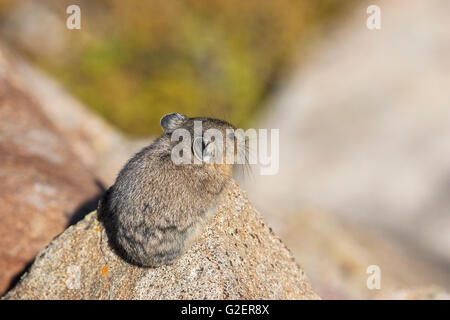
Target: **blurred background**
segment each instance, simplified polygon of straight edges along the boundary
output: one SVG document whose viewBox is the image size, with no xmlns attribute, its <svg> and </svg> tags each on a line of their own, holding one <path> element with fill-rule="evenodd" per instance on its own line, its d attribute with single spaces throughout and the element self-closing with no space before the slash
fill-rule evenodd
<svg viewBox="0 0 450 320">
<path fill-rule="evenodd" d="M 222 118 L 242 128 L 280 128 L 280 171 L 275 176 L 260 176 L 256 167 L 249 176 L 236 177 L 252 202 L 291 250 L 310 279 L 314 288 L 322 298 L 449 298 L 450 282 L 450 67 L 449 1 L 444 0 L 373 1 L 335 0 L 300 1 L 288 0 L 267 1 L 247 0 L 124 1 L 116 0 L 76 1 L 54 0 L 0 0 L 0 232 L 0 295 L 15 283 L 32 258 L 57 234 L 95 206 L 98 195 L 113 182 L 119 169 L 130 156 L 161 133 L 159 120 L 163 114 L 176 111 L 192 116 L 209 116 Z M 81 7 L 81 30 L 68 30 L 66 7 L 75 3 Z M 369 30 L 366 26 L 367 6 L 377 4 L 381 10 L 381 30 Z M 381 290 L 369 290 L 366 285 L 369 265 L 379 265 L 382 273 Z"/>
</svg>

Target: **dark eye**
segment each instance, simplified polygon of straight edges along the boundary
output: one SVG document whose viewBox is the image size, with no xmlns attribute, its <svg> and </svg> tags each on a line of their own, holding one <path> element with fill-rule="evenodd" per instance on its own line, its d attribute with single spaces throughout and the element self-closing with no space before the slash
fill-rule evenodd
<svg viewBox="0 0 450 320">
<path fill-rule="evenodd" d="M 205 143 L 202 137 L 201 136 L 194 138 L 194 142 L 192 146 L 193 151 L 197 158 L 201 160 L 203 156 L 203 153 L 207 145 Z"/>
</svg>

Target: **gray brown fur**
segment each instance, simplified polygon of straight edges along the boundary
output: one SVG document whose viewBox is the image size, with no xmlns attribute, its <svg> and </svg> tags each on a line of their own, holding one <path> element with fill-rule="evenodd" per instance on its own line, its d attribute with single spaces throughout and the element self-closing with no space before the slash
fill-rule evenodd
<svg viewBox="0 0 450 320">
<path fill-rule="evenodd" d="M 171 159 L 171 150 L 178 142 L 171 142 L 171 132 L 180 126 L 193 133 L 193 120 L 202 120 L 203 132 L 211 127 L 222 130 L 234 127 L 228 123 L 217 119 L 201 118 L 188 118 L 179 114 L 170 114 L 162 118 L 161 123 L 165 133 L 148 146 L 131 158 L 120 172 L 114 184 L 105 194 L 99 205 L 99 215 L 104 225 L 111 243 L 126 260 L 140 266 L 158 266 L 172 263 L 189 247 L 202 230 L 206 219 L 214 212 L 217 199 L 231 178 L 230 165 L 222 164 L 174 164 Z"/>
</svg>

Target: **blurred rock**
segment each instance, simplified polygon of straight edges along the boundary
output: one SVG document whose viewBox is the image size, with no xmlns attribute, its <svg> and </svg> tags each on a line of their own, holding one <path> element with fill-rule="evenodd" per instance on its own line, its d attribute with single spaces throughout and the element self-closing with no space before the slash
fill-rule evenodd
<svg viewBox="0 0 450 320">
<path fill-rule="evenodd" d="M 313 291 L 304 273 L 295 262 L 290 252 L 281 241 L 269 228 L 258 213 L 252 208 L 245 195 L 237 185 L 232 184 L 219 202 L 218 211 L 198 241 L 172 265 L 155 268 L 140 268 L 127 263 L 116 255 L 110 248 L 102 225 L 98 222 L 96 213 L 92 213 L 76 225 L 71 227 L 51 243 L 38 256 L 30 271 L 12 291 L 6 295 L 6 299 L 315 299 L 319 298 Z"/>
<path fill-rule="evenodd" d="M 18 1 L 16 5 L 8 13 L 1 22 L 1 31 L 3 35 L 12 41 L 18 46 L 30 52 L 35 54 L 52 56 L 63 55 L 68 43 L 67 30 L 64 19 L 69 15 L 65 15 L 65 9 L 61 8 L 60 13 L 62 14 L 58 15 L 47 7 L 44 1 L 33 0 L 27 1 Z"/>
<path fill-rule="evenodd" d="M 434 284 L 442 286 L 448 283 L 447 275 L 439 269 L 420 259 L 414 259 L 412 255 L 394 242 L 387 239 L 381 234 L 375 233 L 340 222 L 334 217 L 318 211 L 303 211 L 296 214 L 287 215 L 283 217 L 285 226 L 279 234 L 298 261 L 302 261 L 302 266 L 308 276 L 315 291 L 324 299 L 372 299 L 382 295 L 387 296 L 406 288 L 427 286 Z M 380 268 L 381 275 L 380 288 L 370 290 L 367 286 L 367 279 L 372 275 L 367 273 L 367 267 L 375 265 Z"/>
<path fill-rule="evenodd" d="M 450 294 L 442 289 L 437 287 L 432 286 L 430 287 L 423 287 L 394 291 L 376 296 L 376 299 L 385 300 L 450 300 Z"/>
<path fill-rule="evenodd" d="M 70 148 L 92 173 L 106 186 L 113 184 L 117 173 L 129 158 L 145 146 L 151 143 L 152 138 L 132 139 L 125 136 L 77 100 L 55 81 L 28 63 L 18 55 L 10 53 L 9 58 L 13 72 L 16 77 L 16 82 L 34 99 L 39 102 L 39 106 L 44 113 L 60 131 Z"/>
<path fill-rule="evenodd" d="M 61 138 L 61 134 L 42 113 L 38 104 L 28 93 L 19 87 L 11 66 L 3 50 L 0 47 L 0 209 L 0 294 L 8 287 L 14 278 L 52 238 L 62 231 L 73 216 L 82 213 L 99 191 L 94 178 L 85 168 L 64 139 Z"/>
<path fill-rule="evenodd" d="M 347 17 L 344 25 L 334 26 L 335 32 L 328 34 L 326 39 L 310 45 L 317 46 L 270 103 L 271 107 L 260 127 L 280 129 L 280 172 L 273 176 L 258 176 L 243 185 L 249 194 L 249 198 L 275 228 L 283 228 L 285 220 L 279 212 L 290 213 L 312 208 L 337 215 L 343 219 L 365 227 L 380 230 L 392 239 L 400 241 L 408 248 L 416 251 L 418 258 L 440 267 L 450 275 L 450 98 L 450 54 L 449 21 L 450 2 L 445 0 L 426 1 L 414 0 L 406 4 L 394 1 L 376 1 L 381 9 L 381 30 L 370 31 L 366 27 L 366 9 L 373 2 L 365 1 Z"/>
</svg>

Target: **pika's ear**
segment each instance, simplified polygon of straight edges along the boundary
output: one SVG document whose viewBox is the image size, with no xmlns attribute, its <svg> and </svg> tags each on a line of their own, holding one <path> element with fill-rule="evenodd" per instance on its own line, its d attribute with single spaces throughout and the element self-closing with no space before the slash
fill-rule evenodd
<svg viewBox="0 0 450 320">
<path fill-rule="evenodd" d="M 184 121 L 185 121 L 189 118 L 188 117 L 182 114 L 178 113 L 169 113 L 171 114 L 167 114 L 161 118 L 160 123 L 163 130 L 167 133 L 169 133 L 180 127 Z"/>
</svg>

